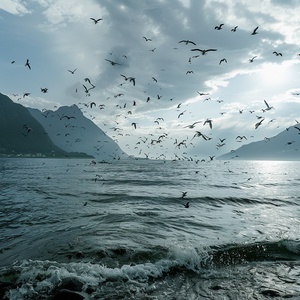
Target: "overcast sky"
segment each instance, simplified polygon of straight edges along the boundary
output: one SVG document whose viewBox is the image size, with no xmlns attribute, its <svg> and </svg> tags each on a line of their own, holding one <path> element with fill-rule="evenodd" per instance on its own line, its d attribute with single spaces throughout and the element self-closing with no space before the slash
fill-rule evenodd
<svg viewBox="0 0 300 300">
<path fill-rule="evenodd" d="M 0 92 L 6 94 L 14 101 L 33 108 L 54 110 L 59 106 L 75 104 L 129 154 L 153 157 L 174 157 L 175 153 L 181 156 L 205 158 L 209 155 L 218 156 L 247 143 L 273 136 L 300 120 L 300 0 L 181 0 L 129 0 L 125 1 L 107 0 L 33 0 L 29 1 L 15 0 L 0 0 L 1 53 L 0 58 Z M 202 55 L 201 51 L 191 49 L 217 49 Z M 121 74 L 135 79 L 135 83 L 124 78 Z M 259 117 L 265 120 L 255 129 Z M 204 123 L 206 119 L 211 119 L 212 127 Z M 268 111 L 264 99 L 273 108 Z M 186 39 L 196 44 L 180 42 Z M 48 88 L 47 93 L 42 93 L 41 88 Z M 247 137 L 240 142 L 238 135 Z M 25 64 L 28 58 L 31 70 Z M 200 121 L 192 128 L 186 127 Z M 101 19 L 96 23 L 90 18 Z M 23 93 L 31 93 L 24 98 Z M 136 122 L 136 130 L 132 124 Z"/>
</svg>

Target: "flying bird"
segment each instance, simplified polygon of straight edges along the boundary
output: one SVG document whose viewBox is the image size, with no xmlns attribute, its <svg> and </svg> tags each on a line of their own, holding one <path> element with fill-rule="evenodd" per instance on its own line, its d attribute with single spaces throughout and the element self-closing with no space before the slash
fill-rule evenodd
<svg viewBox="0 0 300 300">
<path fill-rule="evenodd" d="M 191 49 L 191 51 L 199 51 L 203 54 L 201 55 L 204 55 L 208 52 L 213 51 L 217 51 L 217 49 L 205 49 L 193 48 L 195 49 Z"/>
<path fill-rule="evenodd" d="M 193 129 L 194 128 L 196 124 L 200 123 L 203 121 L 199 121 L 195 122 L 192 124 L 186 126 L 183 128 L 189 127 L 187 128 Z"/>
<path fill-rule="evenodd" d="M 254 59 L 258 56 L 255 56 L 253 57 L 247 61 L 251 62 L 249 63 L 253 63 Z"/>
<path fill-rule="evenodd" d="M 42 93 L 47 93 L 48 92 L 48 88 L 40 88 Z"/>
<path fill-rule="evenodd" d="M 210 119 L 206 119 L 203 125 L 204 127 L 205 124 L 209 124 L 209 125 L 212 130 L 212 120 Z"/>
<path fill-rule="evenodd" d="M 137 123 L 133 122 L 132 125 L 136 130 Z"/>
<path fill-rule="evenodd" d="M 135 78 L 133 77 L 127 77 L 124 75 L 120 74 L 123 78 L 124 76 L 125 81 L 130 80 L 128 81 L 133 83 L 133 86 L 135 86 Z"/>
<path fill-rule="evenodd" d="M 273 54 L 275 54 L 277 56 L 282 56 L 282 53 L 274 51 L 273 50 Z"/>
<path fill-rule="evenodd" d="M 109 62 L 111 62 L 109 63 L 113 66 L 118 65 L 120 65 L 120 64 L 111 60 L 107 59 L 104 59 Z"/>
<path fill-rule="evenodd" d="M 223 25 L 225 25 L 223 23 L 218 26 L 214 26 L 216 27 L 213 29 L 217 30 L 221 30 Z"/>
<path fill-rule="evenodd" d="M 182 116 L 186 111 L 186 110 L 182 112 L 178 115 L 178 117 L 179 119 L 181 115 Z"/>
<path fill-rule="evenodd" d="M 264 120 L 264 118 L 262 119 L 258 122 L 255 124 L 255 129 L 256 129 L 261 125 Z"/>
<path fill-rule="evenodd" d="M 233 32 L 237 32 L 236 31 L 238 27 L 239 26 L 236 26 L 230 30 Z"/>
<path fill-rule="evenodd" d="M 29 59 L 27 59 L 25 65 L 26 66 L 31 70 L 31 65 L 30 67 Z"/>
<path fill-rule="evenodd" d="M 71 70 L 67 70 L 72 74 L 74 74 L 77 69 L 78 68 L 74 69 L 73 71 Z"/>
<path fill-rule="evenodd" d="M 223 62 L 227 63 L 227 60 L 224 58 L 220 60 L 219 65 Z"/>
<path fill-rule="evenodd" d="M 264 112 L 272 109 L 274 107 L 270 107 L 268 103 L 266 101 L 265 99 L 264 102 L 266 104 L 267 108 L 261 110 Z"/>
<path fill-rule="evenodd" d="M 96 24 L 100 21 L 104 19 L 101 18 L 97 19 L 93 18 L 89 18 L 94 21 L 94 24 Z"/>
<path fill-rule="evenodd" d="M 251 35 L 255 35 L 258 34 L 257 31 L 259 27 L 258 25 L 253 31 L 251 34 Z"/>
<path fill-rule="evenodd" d="M 182 40 L 177 43 L 185 43 L 186 45 L 191 44 L 195 45 L 196 47 L 196 43 L 192 42 L 194 41 L 186 40 Z"/>
<path fill-rule="evenodd" d="M 147 41 L 151 41 L 153 40 L 144 36 L 143 37 L 147 43 Z"/>
</svg>

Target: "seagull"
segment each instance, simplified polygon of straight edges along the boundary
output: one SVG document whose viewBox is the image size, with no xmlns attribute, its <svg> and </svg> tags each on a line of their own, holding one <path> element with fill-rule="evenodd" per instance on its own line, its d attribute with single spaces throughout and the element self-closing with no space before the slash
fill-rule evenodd
<svg viewBox="0 0 300 300">
<path fill-rule="evenodd" d="M 74 69 L 73 71 L 71 70 L 67 70 L 72 74 L 74 74 L 77 69 L 78 68 Z"/>
<path fill-rule="evenodd" d="M 48 92 L 48 88 L 40 88 L 42 93 L 47 93 Z"/>
<path fill-rule="evenodd" d="M 194 122 L 193 124 L 185 126 L 184 128 L 189 127 L 187 128 L 193 129 L 197 123 L 201 123 L 203 121 L 196 121 L 198 122 Z"/>
<path fill-rule="evenodd" d="M 223 62 L 227 63 L 227 60 L 224 58 L 220 60 L 219 65 Z"/>
<path fill-rule="evenodd" d="M 266 109 L 262 109 L 263 111 L 264 112 L 272 109 L 274 107 L 270 107 L 268 103 L 267 103 L 265 99 L 264 102 L 266 104 L 267 108 Z"/>
<path fill-rule="evenodd" d="M 30 95 L 30 93 L 24 93 L 23 96 L 23 98 Z"/>
<path fill-rule="evenodd" d="M 194 139 L 196 137 L 200 137 L 200 136 L 205 140 L 207 140 L 205 141 L 212 139 L 207 136 L 203 134 L 199 131 L 196 131 L 196 132 L 192 139 Z"/>
<path fill-rule="evenodd" d="M 147 43 L 147 41 L 151 41 L 153 40 L 144 36 L 143 37 Z"/>
<path fill-rule="evenodd" d="M 262 119 L 258 122 L 255 124 L 255 129 L 256 129 L 261 125 L 264 120 L 264 118 Z"/>
<path fill-rule="evenodd" d="M 190 43 L 196 46 L 196 43 L 192 42 L 194 41 L 186 40 L 182 40 L 177 43 L 185 43 L 187 45 Z"/>
<path fill-rule="evenodd" d="M 31 65 L 30 67 L 29 59 L 27 59 L 25 65 L 26 66 L 31 70 Z"/>
<path fill-rule="evenodd" d="M 132 125 L 132 127 L 133 125 L 136 130 L 137 123 L 133 122 Z"/>
<path fill-rule="evenodd" d="M 191 49 L 191 51 L 199 51 L 203 54 L 201 55 L 205 55 L 207 52 L 212 51 L 217 51 L 217 49 L 205 49 L 193 48 L 195 49 Z"/>
<path fill-rule="evenodd" d="M 258 25 L 253 31 L 251 34 L 251 35 L 255 35 L 258 34 L 257 31 L 259 27 Z"/>
<path fill-rule="evenodd" d="M 185 205 L 184 203 L 184 206 L 185 208 L 189 208 L 189 203 L 188 201 Z"/>
<path fill-rule="evenodd" d="M 251 62 L 249 63 L 253 63 L 254 59 L 258 56 L 255 56 L 247 61 Z"/>
<path fill-rule="evenodd" d="M 191 70 L 190 70 L 186 72 L 186 76 L 188 74 L 193 74 L 195 73 Z"/>
<path fill-rule="evenodd" d="M 182 193 L 182 197 L 180 198 L 184 198 L 187 194 L 187 192 L 185 191 L 183 192 Z"/>
<path fill-rule="evenodd" d="M 273 50 L 273 54 L 275 54 L 277 56 L 282 56 L 282 53 L 274 51 Z"/>
<path fill-rule="evenodd" d="M 133 77 L 127 77 L 124 75 L 120 74 L 123 78 L 124 76 L 125 81 L 130 80 L 128 81 L 133 83 L 133 86 L 135 86 L 135 78 Z"/>
<path fill-rule="evenodd" d="M 219 26 L 215 26 L 215 28 L 213 29 L 217 30 L 221 30 L 223 25 L 225 24 L 220 24 Z"/>
<path fill-rule="evenodd" d="M 104 59 L 109 62 L 110 62 L 112 66 L 117 65 L 121 65 L 119 63 L 112 61 L 108 59 Z"/>
<path fill-rule="evenodd" d="M 230 30 L 233 32 L 236 32 L 236 30 L 238 26 L 236 26 Z"/>
<path fill-rule="evenodd" d="M 210 119 L 206 119 L 203 125 L 204 127 L 205 124 L 209 124 L 209 125 L 212 130 L 212 120 Z"/>
<path fill-rule="evenodd" d="M 94 24 L 96 24 L 100 21 L 104 19 L 101 18 L 97 19 L 91 18 L 90 19 L 94 21 Z"/>
<path fill-rule="evenodd" d="M 186 111 L 186 110 L 182 112 L 178 115 L 178 117 L 179 119 L 181 115 L 182 116 Z"/>
<path fill-rule="evenodd" d="M 209 93 L 205 93 L 197 91 L 197 93 L 201 96 L 205 95 L 209 95 Z"/>
</svg>

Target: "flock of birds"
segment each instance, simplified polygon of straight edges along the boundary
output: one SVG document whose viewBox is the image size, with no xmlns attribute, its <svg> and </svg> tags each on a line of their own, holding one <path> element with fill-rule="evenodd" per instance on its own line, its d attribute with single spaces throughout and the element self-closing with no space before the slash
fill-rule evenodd
<svg viewBox="0 0 300 300">
<path fill-rule="evenodd" d="M 175 160 L 182 159 L 201 161 L 196 157 L 193 158 L 188 155 L 186 148 L 191 147 L 195 147 L 193 143 L 195 139 L 200 138 L 204 141 L 211 141 L 213 138 L 210 133 L 204 133 L 199 127 L 202 122 L 202 128 L 213 129 L 213 118 L 207 118 L 204 120 L 197 120 L 187 125 L 183 124 L 182 128 L 192 129 L 197 128 L 191 135 L 187 134 L 185 138 L 180 139 L 167 130 L 167 127 L 163 125 L 165 121 L 163 117 L 158 117 L 152 122 L 159 126 L 155 129 L 155 133 L 144 134 L 139 137 L 133 149 L 131 149 L 132 145 L 126 144 L 127 149 L 134 152 L 136 156 L 143 156 L 147 158 L 162 159 L 166 159 L 168 154 L 173 151 Z M 124 102 L 124 92 L 121 88 L 126 84 L 130 84 L 134 89 L 137 85 L 137 79 L 133 76 L 125 75 L 122 62 L 117 59 L 109 58 L 103 58 L 112 68 L 120 68 L 119 74 L 123 81 L 118 86 L 119 92 L 107 98 L 107 101 L 115 100 L 116 113 L 115 118 L 110 127 L 104 122 L 103 126 L 107 127 L 106 133 L 112 132 L 112 137 L 118 142 L 123 136 L 126 140 L 131 133 L 124 133 L 122 126 L 117 126 L 121 123 L 120 118 L 129 122 L 134 130 L 140 129 L 138 121 L 133 120 L 129 121 L 134 115 L 136 107 L 142 102 L 147 103 L 153 100 L 153 95 L 146 95 L 144 100 L 140 100 L 133 99 L 131 103 Z M 196 48 L 197 44 L 189 39 L 178 40 L 178 44 L 190 45 L 194 48 L 189 49 L 193 55 L 189 57 L 188 61 L 191 65 L 192 60 L 209 53 L 219 51 L 215 48 Z M 91 111 L 98 109 L 102 110 L 106 108 L 107 103 L 97 103 L 93 100 L 78 103 L 78 106 L 87 114 L 89 118 L 93 119 L 94 117 Z M 86 97 L 91 97 L 96 86 L 87 76 L 81 86 L 76 87 L 75 94 L 82 91 Z M 188 113 L 187 105 L 183 103 L 179 103 L 173 107 L 176 111 L 178 120 Z M 256 116 L 257 120 L 254 124 L 254 130 L 258 129 L 262 125 L 266 118 L 257 112 Z M 226 138 L 222 137 L 218 137 L 215 146 L 217 150 L 226 145 Z M 202 102 L 213 101 L 209 96 L 210 92 L 204 92 L 196 91 L 200 97 L 205 97 Z M 264 99 L 264 107 L 261 108 L 261 113 L 266 113 L 274 108 Z M 150 76 L 152 82 L 147 85 L 154 84 L 159 84 L 159 79 L 155 76 Z M 102 18 L 89 18 L 95 25 L 99 24 Z M 32 93 L 26 92 L 21 96 L 14 94 L 19 100 L 30 95 Z M 235 141 L 240 142 L 247 140 L 246 136 L 237 136 Z M 251 33 L 252 36 L 259 34 L 259 26 L 256 26 Z M 223 30 L 224 23 L 214 26 L 214 30 Z M 143 36 L 145 43 L 153 43 L 152 38 Z M 31 70 L 31 64 L 28 58 L 25 63 L 25 67 Z M 48 93 L 49 89 L 46 87 L 40 87 L 41 93 Z M 228 63 L 227 58 L 223 58 L 219 61 L 219 65 Z M 159 101 L 162 97 L 165 98 L 164 94 L 158 93 L 155 98 Z M 284 55 L 281 52 L 273 51 L 273 55 L 281 57 Z M 75 75 L 77 68 L 67 70 L 71 75 Z M 156 155 L 150 155 L 152 147 L 157 149 Z M 253 56 L 247 60 L 252 64 L 257 56 Z M 238 25 L 230 29 L 234 34 L 238 29 Z M 187 70 L 185 75 L 194 74 L 193 70 Z M 23 130 L 27 130 L 26 134 L 30 133 L 29 126 L 23 128 Z M 151 52 L 156 52 L 156 47 L 149 50 Z M 128 55 L 123 54 L 122 58 L 126 60 Z M 213 155 L 209 157 L 208 162 L 214 159 Z M 181 106 L 185 106 L 186 109 L 180 111 Z M 168 139 L 168 147 L 163 146 Z M 218 99 L 217 102 L 222 104 L 223 100 Z M 240 109 L 238 113 L 242 114 L 244 110 Z M 169 97 L 170 102 L 176 97 Z M 255 112 L 254 110 L 249 110 L 251 114 Z M 174 149 L 168 148 L 173 144 Z M 113 57 L 113 52 L 108 54 Z M 179 48 L 175 47 L 172 49 L 176 50 Z M 219 112 L 222 115 L 226 112 Z M 272 118 L 269 123 L 275 120 Z M 160 149 L 164 149 L 162 154 Z M 15 60 L 10 63 L 15 63 Z"/>
</svg>

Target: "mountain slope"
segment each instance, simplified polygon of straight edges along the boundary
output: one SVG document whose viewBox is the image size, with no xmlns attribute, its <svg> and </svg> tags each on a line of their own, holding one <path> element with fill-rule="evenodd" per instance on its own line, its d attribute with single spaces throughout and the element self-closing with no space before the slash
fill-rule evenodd
<svg viewBox="0 0 300 300">
<path fill-rule="evenodd" d="M 98 159 L 104 160 L 124 158 L 128 158 L 128 155 L 122 151 L 122 149 L 96 125 L 89 119 L 85 117 L 81 111 L 75 104 L 71 106 L 64 106 L 55 111 L 50 110 L 42 112 L 36 109 L 27 108 L 32 116 L 42 124 L 54 144 L 66 151 L 70 151 L 83 152 L 93 156 Z"/>
<path fill-rule="evenodd" d="M 288 128 L 272 138 L 261 141 L 255 142 L 242 146 L 236 150 L 218 157 L 218 159 L 234 159 L 257 160 L 300 160 L 300 130 L 294 127 L 300 128 L 300 124 L 297 124 Z"/>
<path fill-rule="evenodd" d="M 51 140 L 40 123 L 30 114 L 26 108 L 19 104 L 14 103 L 10 98 L 0 93 L 0 155 L 27 155 L 34 156 L 38 155 L 55 156 L 67 156 L 66 152 L 55 145 Z"/>
</svg>

